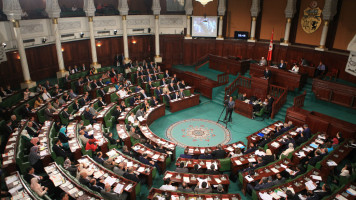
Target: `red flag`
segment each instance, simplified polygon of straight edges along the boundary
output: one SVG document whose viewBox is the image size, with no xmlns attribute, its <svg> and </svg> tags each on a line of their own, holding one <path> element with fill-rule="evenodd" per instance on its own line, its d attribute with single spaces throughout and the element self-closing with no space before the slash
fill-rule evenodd
<svg viewBox="0 0 356 200">
<path fill-rule="evenodd" d="M 268 54 L 267 59 L 267 61 L 271 61 L 272 60 L 272 56 L 273 44 L 273 38 L 274 30 L 273 28 L 272 33 L 271 40 L 270 41 Z"/>
</svg>

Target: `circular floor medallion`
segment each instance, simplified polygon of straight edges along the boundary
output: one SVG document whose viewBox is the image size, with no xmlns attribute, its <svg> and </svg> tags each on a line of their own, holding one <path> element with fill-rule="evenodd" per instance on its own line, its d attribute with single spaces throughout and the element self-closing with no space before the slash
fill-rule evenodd
<svg viewBox="0 0 356 200">
<path fill-rule="evenodd" d="M 177 144 L 182 147 L 189 146 L 197 146 L 204 147 L 215 146 L 219 144 L 225 144 L 229 142 L 231 138 L 230 131 L 220 124 L 210 120 L 200 119 L 190 119 L 186 120 L 180 121 L 173 124 L 167 129 L 166 134 L 169 139 Z"/>
</svg>

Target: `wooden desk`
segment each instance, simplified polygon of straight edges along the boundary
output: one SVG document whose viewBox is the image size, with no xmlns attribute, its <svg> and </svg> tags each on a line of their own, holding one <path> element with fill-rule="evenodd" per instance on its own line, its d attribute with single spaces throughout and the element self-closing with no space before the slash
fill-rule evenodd
<svg viewBox="0 0 356 200">
<path fill-rule="evenodd" d="M 330 200 L 338 199 L 339 196 L 340 198 L 340 196 L 346 199 L 351 200 L 355 200 L 356 198 L 356 196 L 352 196 L 352 195 L 346 192 L 347 190 L 351 188 L 352 189 L 356 191 L 356 183 L 351 183 L 347 184 L 343 187 L 338 190 L 335 194 L 333 194 L 327 198 L 325 199 Z"/>
<path fill-rule="evenodd" d="M 83 115 L 86 108 L 90 106 L 88 105 L 95 104 L 98 100 L 99 99 L 94 99 L 92 100 L 84 106 L 79 109 L 73 116 L 75 120 L 81 121 L 82 119 L 82 115 Z"/>
<path fill-rule="evenodd" d="M 315 94 L 315 96 L 319 99 L 337 104 L 343 106 L 347 107 L 356 108 L 356 88 L 354 87 L 342 84 L 329 81 L 326 81 L 315 78 L 313 81 L 312 90 Z"/>
<path fill-rule="evenodd" d="M 269 92 L 269 88 L 271 80 L 269 79 L 270 80 L 265 79 L 263 75 L 259 77 L 260 74 L 257 75 L 259 76 L 253 76 L 251 78 L 251 94 L 248 96 L 255 96 L 263 101 L 266 97 Z"/>
<path fill-rule="evenodd" d="M 49 136 L 51 129 L 52 126 L 54 122 L 52 121 L 45 121 L 44 125 L 42 127 L 40 132 L 38 136 L 40 144 L 37 146 L 39 147 L 38 151 L 41 157 L 41 159 L 43 166 L 47 166 L 52 162 L 51 155 L 49 148 L 50 141 Z"/>
<path fill-rule="evenodd" d="M 239 114 L 248 118 L 252 119 L 253 117 L 253 105 L 248 103 L 245 103 L 245 102 L 238 99 L 236 99 L 235 102 L 235 106 L 234 111 Z"/>
<path fill-rule="evenodd" d="M 171 171 L 167 171 L 165 174 L 163 179 L 171 178 L 170 179 L 174 185 L 180 185 L 184 182 L 186 182 L 189 187 L 194 186 L 195 186 L 199 183 L 198 178 L 203 179 L 207 179 L 207 181 L 212 187 L 221 184 L 226 192 L 228 192 L 228 189 L 230 182 L 229 178 L 227 174 L 212 175 L 206 174 L 200 174 L 180 173 Z M 186 180 L 188 179 L 189 181 Z"/>
<path fill-rule="evenodd" d="M 87 169 L 88 176 L 92 176 L 96 176 L 96 179 L 101 178 L 106 179 L 109 177 L 116 179 L 114 183 L 111 186 L 113 190 L 117 185 L 118 184 L 122 184 L 124 187 L 123 191 L 127 192 L 129 195 L 129 199 L 132 200 L 136 200 L 136 191 L 135 191 L 137 184 L 136 182 L 130 180 L 116 174 L 103 166 L 96 162 L 90 157 L 87 154 L 80 159 L 79 158 L 78 163 L 87 163 L 89 167 Z M 98 172 L 101 174 L 96 174 L 94 175 L 94 173 L 98 173 Z"/>
<path fill-rule="evenodd" d="M 161 190 L 154 188 L 153 187 L 150 191 L 148 196 L 147 199 L 151 200 L 156 196 L 164 197 L 165 195 L 163 194 L 166 194 L 167 199 L 168 197 L 172 199 L 177 200 L 182 196 L 186 198 L 184 199 L 196 199 L 201 198 L 201 200 L 221 199 L 224 200 L 241 200 L 241 196 L 238 194 L 202 194 L 186 193 L 174 191 L 169 191 Z"/>
<path fill-rule="evenodd" d="M 244 193 L 244 195 L 247 188 L 247 184 L 254 182 L 258 182 L 264 177 L 274 177 L 279 173 L 286 170 L 292 163 L 288 158 L 284 158 L 286 159 L 280 159 L 278 162 L 271 164 L 268 165 L 255 170 L 254 169 L 255 175 L 251 176 L 246 172 L 243 173 L 243 183 L 242 190 Z M 252 180 L 248 180 L 247 176 L 250 178 L 254 179 Z"/>
<path fill-rule="evenodd" d="M 112 149 L 108 152 L 106 154 L 108 157 L 112 159 L 118 164 L 122 162 L 123 162 L 126 167 L 128 163 L 132 163 L 133 170 L 136 172 L 138 172 L 140 177 L 144 176 L 147 180 L 147 183 L 148 187 L 151 187 L 153 183 L 153 181 L 152 172 L 154 168 L 153 167 L 142 163 L 133 158 L 130 157 L 126 155 L 114 148 L 115 149 Z"/>
<path fill-rule="evenodd" d="M 166 162 L 168 155 L 168 154 L 161 153 L 157 151 L 147 148 L 147 147 L 140 143 L 135 144 L 137 145 L 132 146 L 132 150 L 136 152 L 142 156 L 143 154 L 147 154 L 148 158 L 151 160 L 155 161 L 160 167 L 163 173 L 166 169 Z"/>
<path fill-rule="evenodd" d="M 257 160 L 258 156 L 254 153 L 256 152 L 252 152 L 252 153 L 242 155 L 242 156 L 235 157 L 231 158 L 232 166 L 232 173 L 236 174 L 239 170 L 246 168 L 247 165 L 251 162 L 257 162 Z"/>
<path fill-rule="evenodd" d="M 170 107 L 170 112 L 175 112 L 191 107 L 198 105 L 199 105 L 199 99 L 200 95 L 198 94 L 191 94 L 191 96 L 182 98 L 175 101 L 169 101 Z"/>
<path fill-rule="evenodd" d="M 274 187 L 272 187 L 268 189 L 257 191 L 257 193 L 258 199 L 262 199 L 260 196 L 261 193 L 267 193 L 269 194 L 275 191 L 275 189 L 281 188 L 292 187 L 296 194 L 306 189 L 305 183 L 309 180 L 313 180 L 313 182 L 318 181 L 312 177 L 314 176 L 321 176 L 322 180 L 324 183 L 327 177 L 327 174 L 324 174 L 320 172 L 321 171 L 317 169 L 313 169 L 311 170 L 300 177 L 291 181 L 287 182 L 280 186 Z"/>
<path fill-rule="evenodd" d="M 12 175 L 5 177 L 5 181 L 7 188 L 9 191 L 12 190 L 20 185 L 22 186 L 21 188 L 15 191 L 14 190 L 13 196 L 12 194 L 13 199 L 31 199 L 35 200 L 37 199 L 30 188 L 30 187 L 27 186 L 24 179 L 23 179 L 18 171 L 14 172 L 12 172 Z M 31 183 L 27 184 L 30 185 L 30 184 Z"/>
<path fill-rule="evenodd" d="M 201 147 L 187 146 L 186 145 L 185 150 L 188 151 L 188 155 L 193 155 L 197 157 L 198 156 L 203 155 L 206 151 L 209 154 L 215 150 L 217 150 L 217 146 L 207 147 Z M 242 149 L 246 146 L 245 145 L 243 142 L 239 141 L 234 143 L 223 145 L 222 148 L 227 154 L 225 155 L 228 155 L 228 153 L 233 152 L 238 148 Z"/>
<path fill-rule="evenodd" d="M 277 125 L 281 125 L 281 124 L 283 125 L 282 121 L 278 121 L 274 123 L 270 125 L 269 125 L 266 127 L 246 137 L 248 144 L 247 142 L 247 147 L 251 146 L 250 145 L 250 143 L 256 144 L 263 138 L 257 134 L 261 132 L 264 134 L 269 134 L 270 132 L 271 131 L 275 129 Z"/>
<path fill-rule="evenodd" d="M 3 162 L 2 160 L 2 165 L 1 167 L 9 174 L 14 173 L 16 170 L 16 161 L 18 144 L 21 137 L 21 133 L 25 128 L 28 122 L 28 120 L 23 120 L 19 123 L 21 123 L 21 127 L 17 130 L 12 133 L 9 137 L 3 153 L 2 156 Z"/>
<path fill-rule="evenodd" d="M 146 110 L 146 115 L 144 117 L 145 120 L 140 123 L 140 125 L 148 125 L 148 126 L 154 122 L 157 119 L 163 116 L 165 116 L 165 106 L 164 104 L 160 104 L 154 107 L 151 107 L 147 112 Z"/>
<path fill-rule="evenodd" d="M 353 148 L 349 146 L 347 141 L 340 144 L 334 150 L 324 157 L 320 164 L 321 164 L 321 172 L 327 174 L 330 172 L 334 171 L 332 170 L 337 166 L 329 166 L 326 162 L 333 161 L 338 164 L 342 162 L 341 161 L 345 159 L 353 149 Z"/>
<path fill-rule="evenodd" d="M 183 162 L 185 163 L 185 167 L 191 169 L 193 169 L 195 164 L 197 164 L 199 165 L 201 169 L 207 169 L 207 166 L 210 166 L 211 163 L 216 163 L 216 165 L 218 168 L 217 170 L 221 168 L 220 160 L 218 159 L 191 159 L 183 158 L 179 157 L 176 162 L 176 166 L 179 167 L 180 163 Z"/>
<path fill-rule="evenodd" d="M 95 195 L 92 191 L 88 190 L 78 183 L 72 179 L 76 177 L 70 177 L 67 173 L 63 172 L 66 170 L 63 167 L 54 162 L 49 165 L 49 166 L 45 167 L 45 170 L 48 175 L 54 184 L 56 186 L 57 186 L 64 191 L 70 196 L 75 199 L 85 200 L 90 199 L 90 200 L 95 199 L 102 199 L 102 197 L 100 196 Z M 54 181 L 59 179 L 58 183 Z"/>
<path fill-rule="evenodd" d="M 185 72 L 180 74 L 181 78 L 181 79 L 185 80 L 185 83 L 189 85 L 194 86 L 194 88 L 204 96 L 208 97 L 208 98 L 212 99 L 212 90 L 213 88 L 218 86 L 218 82 L 207 78 L 207 77 L 190 72 Z"/>
<path fill-rule="evenodd" d="M 312 144 L 318 144 L 319 140 L 323 141 L 324 142 L 321 137 L 326 137 L 324 136 L 326 135 L 318 133 L 320 134 L 315 134 L 308 142 L 301 146 L 295 149 L 295 150 L 292 156 L 292 161 L 295 165 L 299 164 L 302 159 L 308 156 L 317 149 L 309 145 Z"/>
<path fill-rule="evenodd" d="M 92 132 L 93 130 L 93 136 L 97 141 L 98 139 L 97 143 L 101 148 L 102 153 L 105 154 L 108 150 L 108 141 L 106 137 L 104 135 L 104 131 L 103 124 L 101 123 L 94 123 L 92 127 L 93 127 Z"/>
<path fill-rule="evenodd" d="M 284 140 L 285 139 L 289 136 L 292 136 L 290 137 L 294 138 L 299 134 L 295 132 L 296 128 L 295 126 L 294 128 L 290 129 L 282 134 L 283 135 L 280 135 L 272 141 L 271 142 L 267 144 L 269 149 L 271 150 L 272 154 L 279 152 L 280 148 L 284 146 L 283 144 Z"/>
<path fill-rule="evenodd" d="M 69 123 L 66 130 L 67 130 L 67 135 L 70 139 L 68 141 L 69 146 L 70 150 L 73 155 L 75 160 L 79 159 L 82 155 L 81 148 L 82 150 L 82 144 L 79 138 L 77 138 L 78 128 L 78 122 L 76 121 Z"/>
<path fill-rule="evenodd" d="M 158 146 L 159 144 L 163 146 L 164 150 L 165 148 L 171 156 L 172 157 L 172 161 L 175 161 L 176 155 L 176 144 L 170 141 L 164 139 L 160 137 L 159 137 L 152 132 L 147 125 L 145 126 L 140 126 L 140 129 L 142 133 L 146 138 L 146 139 L 151 141 L 155 144 L 154 145 Z"/>
<path fill-rule="evenodd" d="M 107 105 L 99 112 L 98 111 L 97 119 L 96 117 L 97 122 L 104 123 L 104 118 L 111 109 L 116 109 L 117 104 L 115 103 L 111 103 Z"/>
<path fill-rule="evenodd" d="M 250 61 L 243 60 L 237 61 L 235 58 L 235 60 L 224 57 L 209 54 L 209 68 L 235 75 L 237 75 L 237 73 L 245 74 L 248 69 L 249 69 L 250 65 Z"/>
<path fill-rule="evenodd" d="M 127 146 L 130 151 L 132 145 L 130 136 L 126 130 L 125 124 L 121 124 L 121 123 L 116 125 L 116 129 L 118 134 L 118 137 L 123 141 L 125 146 Z"/>
<path fill-rule="evenodd" d="M 274 84 L 275 84 L 279 86 L 287 87 L 289 91 L 293 91 L 296 89 L 301 89 L 304 85 L 306 81 L 307 77 L 307 75 L 305 74 L 295 73 L 287 71 L 281 70 L 280 69 L 268 66 L 268 69 L 271 71 L 272 75 L 270 81 Z M 264 73 L 265 67 L 260 66 L 257 64 L 250 64 L 250 72 L 251 76 L 259 77 L 263 77 Z"/>
</svg>

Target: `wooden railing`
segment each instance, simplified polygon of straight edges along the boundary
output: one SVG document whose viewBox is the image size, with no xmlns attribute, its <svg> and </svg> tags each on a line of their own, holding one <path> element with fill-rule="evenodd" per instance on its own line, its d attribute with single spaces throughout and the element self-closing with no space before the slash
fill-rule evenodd
<svg viewBox="0 0 356 200">
<path fill-rule="evenodd" d="M 195 71 L 196 71 L 201 67 L 208 62 L 209 62 L 209 55 L 211 54 L 207 54 L 205 55 L 198 60 L 194 65 L 195 67 Z"/>
<path fill-rule="evenodd" d="M 240 74 L 230 85 L 225 88 L 225 95 L 224 100 L 226 100 L 227 96 L 230 96 L 238 87 Z"/>
<path fill-rule="evenodd" d="M 287 92 L 288 92 L 287 88 L 282 87 L 274 85 L 270 85 L 269 92 L 270 90 L 269 94 L 276 100 L 273 103 L 272 108 L 271 119 L 275 118 L 274 117 L 282 107 L 285 103 L 287 99 Z"/>
<path fill-rule="evenodd" d="M 305 98 L 306 94 L 306 91 L 304 91 L 304 93 L 294 98 L 293 108 L 294 107 L 303 107 L 304 105 Z"/>
<path fill-rule="evenodd" d="M 229 81 L 229 74 L 227 73 L 222 73 L 224 74 L 220 74 L 217 76 L 218 82 L 218 84 L 219 86 L 227 84 Z"/>
</svg>

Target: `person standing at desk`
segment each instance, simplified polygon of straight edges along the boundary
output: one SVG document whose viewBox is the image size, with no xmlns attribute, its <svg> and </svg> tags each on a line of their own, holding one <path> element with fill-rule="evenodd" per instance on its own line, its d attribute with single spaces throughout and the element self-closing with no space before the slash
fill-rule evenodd
<svg viewBox="0 0 356 200">
<path fill-rule="evenodd" d="M 264 78 L 268 80 L 270 79 L 272 74 L 271 75 L 271 71 L 269 71 L 268 67 L 266 67 L 264 73 Z"/>
<path fill-rule="evenodd" d="M 323 64 L 321 60 L 317 68 L 315 73 L 315 77 L 317 77 L 322 76 L 325 72 L 326 68 L 324 64 Z"/>
<path fill-rule="evenodd" d="M 235 105 L 235 101 L 234 103 L 232 96 L 230 96 L 229 100 L 226 106 L 227 107 L 226 114 L 224 120 L 224 121 L 228 120 L 228 122 L 232 122 L 232 113 L 234 109 Z M 229 114 L 229 118 L 228 116 Z"/>
<path fill-rule="evenodd" d="M 265 58 L 263 57 L 262 57 L 259 63 L 260 66 L 266 66 L 267 64 L 267 62 Z"/>
<path fill-rule="evenodd" d="M 278 66 L 279 69 L 286 69 L 286 62 L 285 64 L 284 60 L 281 60 L 280 64 Z"/>
</svg>

